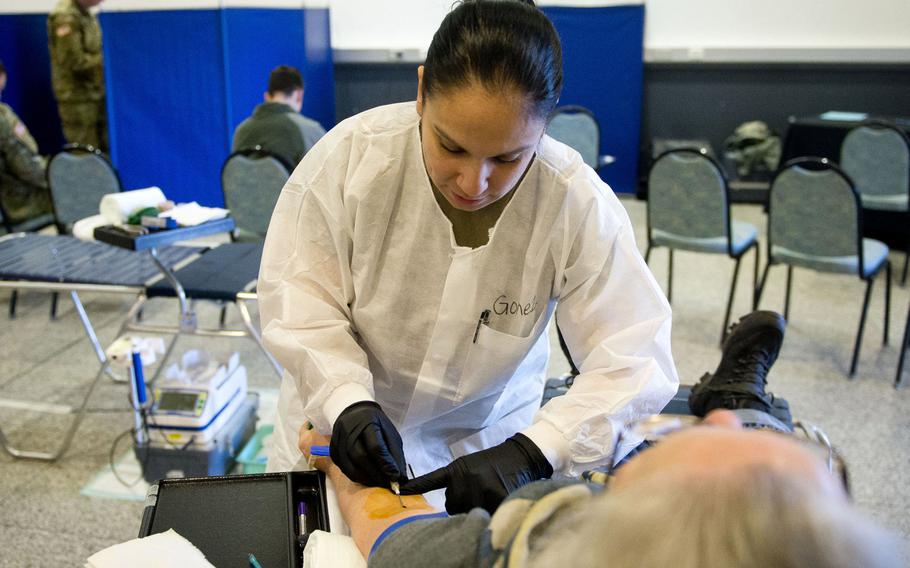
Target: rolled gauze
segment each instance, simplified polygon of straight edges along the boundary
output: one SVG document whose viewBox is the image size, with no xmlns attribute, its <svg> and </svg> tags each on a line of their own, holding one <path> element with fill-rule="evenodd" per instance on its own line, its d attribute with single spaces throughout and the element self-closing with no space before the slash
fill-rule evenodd
<svg viewBox="0 0 910 568">
<path fill-rule="evenodd" d="M 143 189 L 107 194 L 102 197 L 99 208 L 100 213 L 111 224 L 122 224 L 134 212 L 147 207 L 156 207 L 167 200 L 159 187 L 151 187 Z"/>
</svg>

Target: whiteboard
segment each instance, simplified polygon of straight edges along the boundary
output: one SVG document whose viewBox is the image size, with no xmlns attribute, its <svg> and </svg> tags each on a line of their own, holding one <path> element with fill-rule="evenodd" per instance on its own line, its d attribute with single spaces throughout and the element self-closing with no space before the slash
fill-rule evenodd
<svg viewBox="0 0 910 568">
<path fill-rule="evenodd" d="M 751 60 L 910 61 L 910 0 L 646 0 L 645 51 L 647 60 Z M 335 51 L 364 50 L 395 50 L 425 53 L 434 32 L 453 4 L 453 0 L 330 0 L 332 44 Z M 591 6 L 638 4 L 643 2 L 614 2 L 598 0 L 548 1 L 537 1 L 540 6 L 560 5 Z"/>
</svg>

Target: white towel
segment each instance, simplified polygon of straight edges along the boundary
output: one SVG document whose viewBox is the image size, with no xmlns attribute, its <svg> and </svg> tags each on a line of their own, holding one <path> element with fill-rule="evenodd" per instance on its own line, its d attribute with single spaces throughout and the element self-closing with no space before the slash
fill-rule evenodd
<svg viewBox="0 0 910 568">
<path fill-rule="evenodd" d="M 92 555 L 85 563 L 85 568 L 120 568 L 126 566 L 133 568 L 215 568 L 196 547 L 171 528 L 166 532 L 135 539 L 107 548 Z"/>
<path fill-rule="evenodd" d="M 309 568 L 323 568 L 327 567 L 338 568 L 366 568 L 367 564 L 352 537 L 315 530 L 309 536 L 303 555 L 303 565 Z"/>
<path fill-rule="evenodd" d="M 219 219 L 226 217 L 229 212 L 227 209 L 201 206 L 196 202 L 182 203 L 171 209 L 160 214 L 159 217 L 169 217 L 174 219 L 181 226 L 194 226 L 209 221 Z"/>
<path fill-rule="evenodd" d="M 130 215 L 139 210 L 149 207 L 156 207 L 167 200 L 159 187 L 148 188 L 108 194 L 102 197 L 99 207 L 100 214 L 111 224 L 123 224 Z"/>
</svg>

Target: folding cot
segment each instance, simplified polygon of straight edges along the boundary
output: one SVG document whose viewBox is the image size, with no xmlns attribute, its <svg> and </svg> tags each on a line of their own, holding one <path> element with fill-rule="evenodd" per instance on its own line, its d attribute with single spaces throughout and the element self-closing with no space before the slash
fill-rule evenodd
<svg viewBox="0 0 910 568">
<path fill-rule="evenodd" d="M 72 406 L 0 399 L 0 406 L 42 413 L 75 415 L 58 448 L 50 452 L 19 449 L 11 445 L 0 424 L 0 446 L 13 457 L 55 461 L 66 452 L 84 415 L 88 400 L 101 377 L 107 373 L 116 381 L 122 379 L 114 375 L 79 296 L 80 292 L 131 294 L 137 296 L 116 336 L 129 332 L 171 334 L 164 357 L 166 362 L 180 334 L 222 337 L 249 337 L 255 340 L 280 377 L 282 369 L 262 345 L 260 334 L 253 324 L 246 302 L 257 300 L 254 289 L 262 248 L 260 243 L 226 243 L 213 248 L 166 246 L 178 241 L 231 230 L 234 221 L 226 219 L 196 227 L 176 230 L 127 239 L 117 243 L 121 248 L 98 242 L 81 241 L 72 237 L 20 233 L 0 238 L 0 289 L 27 289 L 69 293 L 86 334 L 101 364 L 100 368 L 78 405 Z M 236 330 L 199 328 L 192 308 L 195 299 L 214 300 L 234 304 L 240 313 L 244 328 Z M 179 326 L 143 325 L 138 317 L 149 297 L 177 297 L 180 309 Z M 115 235 L 96 232 L 96 238 L 112 241 L 119 238 Z"/>
</svg>

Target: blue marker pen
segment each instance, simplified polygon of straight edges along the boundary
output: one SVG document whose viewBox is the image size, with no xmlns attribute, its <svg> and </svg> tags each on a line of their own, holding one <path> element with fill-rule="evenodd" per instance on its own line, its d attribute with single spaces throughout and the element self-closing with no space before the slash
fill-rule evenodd
<svg viewBox="0 0 910 568">
<path fill-rule="evenodd" d="M 139 406 L 144 406 L 147 400 L 144 377 L 143 368 L 140 353 L 134 350 L 131 354 L 132 367 L 134 372 L 134 379 Z"/>
</svg>

